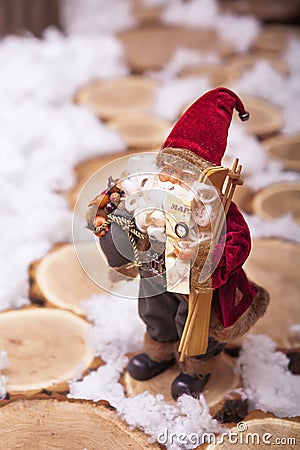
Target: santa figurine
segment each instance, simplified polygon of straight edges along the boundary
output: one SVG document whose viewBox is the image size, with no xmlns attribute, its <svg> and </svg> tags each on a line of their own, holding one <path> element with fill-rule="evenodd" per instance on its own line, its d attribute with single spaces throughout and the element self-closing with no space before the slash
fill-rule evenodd
<svg viewBox="0 0 300 450">
<path fill-rule="evenodd" d="M 191 106 L 176 123 L 156 157 L 156 163 L 159 170 L 159 176 L 139 179 L 140 186 L 133 185 L 127 180 L 115 182 L 111 179 L 107 190 L 92 203 L 94 230 L 100 238 L 100 244 L 110 267 L 127 276 L 135 276 L 138 272 L 141 278 L 138 305 L 139 314 L 146 326 L 143 350 L 129 361 L 128 370 L 131 376 L 138 380 L 147 380 L 161 373 L 177 362 L 182 372 L 172 381 L 172 395 L 175 400 L 182 394 L 197 396 L 204 388 L 216 363 L 227 343 L 244 335 L 266 311 L 269 301 L 269 295 L 263 288 L 248 280 L 242 267 L 250 253 L 251 241 L 248 227 L 242 215 L 232 201 L 227 212 L 222 235 L 215 246 L 219 253 L 217 262 L 207 278 L 201 281 L 199 275 L 210 248 L 210 233 L 205 216 L 207 205 L 202 216 L 187 225 L 184 220 L 178 220 L 173 235 L 179 239 L 172 244 L 173 257 L 179 261 L 178 267 L 185 268 L 188 261 L 194 261 L 189 267 L 189 294 L 183 293 L 182 284 L 168 289 L 172 277 L 168 275 L 166 267 L 169 262 L 166 241 L 167 218 L 163 211 L 165 206 L 163 198 L 156 195 L 154 205 L 143 198 L 144 209 L 138 204 L 140 196 L 132 196 L 132 192 L 157 192 L 158 187 L 171 192 L 183 202 L 189 199 L 191 188 L 202 186 L 211 206 L 216 200 L 216 190 L 199 182 L 202 173 L 221 167 L 221 161 L 226 149 L 228 132 L 234 108 L 238 111 L 241 120 L 247 120 L 249 116 L 238 96 L 231 90 L 221 87 L 204 94 Z M 196 294 L 199 314 L 208 317 L 205 345 L 201 352 L 180 358 L 178 347 L 186 326 L 190 298 Z M 210 297 L 211 301 L 207 309 L 201 302 L 201 294 Z M 200 319 L 196 324 L 200 335 L 203 331 Z M 190 209 L 173 205 L 176 210 L 186 212 Z M 140 260 L 138 255 L 147 255 L 146 260 Z"/>
</svg>

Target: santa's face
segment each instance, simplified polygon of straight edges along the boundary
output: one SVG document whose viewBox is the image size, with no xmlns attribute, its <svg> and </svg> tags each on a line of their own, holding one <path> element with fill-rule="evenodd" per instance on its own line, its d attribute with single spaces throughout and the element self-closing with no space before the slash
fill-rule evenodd
<svg viewBox="0 0 300 450">
<path fill-rule="evenodd" d="M 181 169 L 167 163 L 165 163 L 159 175 L 160 181 L 165 182 L 169 181 L 173 184 L 177 184 L 183 187 L 188 188 L 192 186 L 194 182 L 198 180 L 198 174 L 194 171 L 187 169 Z"/>
</svg>

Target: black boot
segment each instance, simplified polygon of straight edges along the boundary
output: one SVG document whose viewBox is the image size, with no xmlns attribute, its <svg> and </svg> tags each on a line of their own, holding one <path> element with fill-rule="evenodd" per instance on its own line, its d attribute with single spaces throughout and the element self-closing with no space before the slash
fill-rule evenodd
<svg viewBox="0 0 300 450">
<path fill-rule="evenodd" d="M 173 399 L 177 400 L 178 397 L 184 394 L 191 395 L 189 396 L 197 397 L 198 394 L 202 392 L 204 388 L 210 377 L 210 373 L 198 377 L 185 373 L 180 373 L 175 379 L 172 384 L 171 390 Z"/>
<path fill-rule="evenodd" d="M 176 362 L 175 358 L 167 361 L 159 362 L 153 361 L 146 353 L 142 353 L 135 356 L 129 361 L 128 366 L 128 372 L 134 379 L 139 380 L 146 380 L 151 378 L 161 373 L 170 367 Z"/>
</svg>

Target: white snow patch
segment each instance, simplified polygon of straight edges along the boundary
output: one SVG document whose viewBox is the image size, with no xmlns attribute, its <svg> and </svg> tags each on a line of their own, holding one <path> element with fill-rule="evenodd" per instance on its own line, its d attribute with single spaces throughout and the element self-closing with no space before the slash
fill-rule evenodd
<svg viewBox="0 0 300 450">
<path fill-rule="evenodd" d="M 4 399 L 6 396 L 7 391 L 6 390 L 6 377 L 0 373 L 0 400 Z"/>
<path fill-rule="evenodd" d="M 73 168 L 76 163 L 93 156 L 123 149 L 124 145 L 117 135 L 105 127 L 89 112 L 82 108 L 67 103 L 59 108 L 28 101 L 19 104 L 18 107 L 10 102 L 2 103 L 0 109 L 0 205 L 1 209 L 0 230 L 2 238 L 0 242 L 0 252 L 2 256 L 0 276 L 0 309 L 19 307 L 28 301 L 27 268 L 32 261 L 42 256 L 55 242 L 71 240 L 71 223 L 72 217 L 65 199 L 59 192 L 72 186 L 74 181 Z"/>
<path fill-rule="evenodd" d="M 274 104 L 281 105 L 284 103 L 289 90 L 289 86 L 287 82 L 287 76 L 284 76 L 274 69 L 269 60 L 259 60 L 251 69 L 243 73 L 240 79 L 232 84 L 232 88 L 237 92 L 245 94 L 249 94 L 254 96 L 263 98 Z"/>
<path fill-rule="evenodd" d="M 105 365 L 98 368 L 97 371 L 92 372 L 81 381 L 72 381 L 70 384 L 70 393 L 67 397 L 89 399 L 96 401 L 103 400 L 107 400 L 112 406 L 116 407 L 122 403 L 125 399 L 124 388 L 119 382 L 120 375 L 125 368 L 128 361 L 128 359 L 120 356 L 116 362 Z"/>
<path fill-rule="evenodd" d="M 133 428 L 140 427 L 151 437 L 153 441 L 157 440 L 161 443 L 166 444 L 167 449 L 174 450 L 185 448 L 186 449 L 192 449 L 196 447 L 195 442 L 195 437 L 198 436 L 198 443 L 202 442 L 202 438 L 205 433 L 217 433 L 222 431 L 221 427 L 215 419 L 213 419 L 209 413 L 208 406 L 202 394 L 198 400 L 190 396 L 184 395 L 179 398 L 175 404 L 169 404 L 165 402 L 163 396 L 160 395 L 154 396 L 146 392 L 131 398 L 127 398 L 118 408 L 119 413 L 124 420 Z M 180 436 L 187 436 L 185 444 L 180 443 Z M 187 442 L 190 436 L 191 442 Z"/>
<path fill-rule="evenodd" d="M 253 16 L 241 15 L 226 14 L 222 14 L 217 17 L 215 24 L 216 30 L 221 38 L 230 43 L 233 47 L 237 53 L 242 53 L 247 51 L 258 36 L 261 28 L 260 24 L 257 19 Z"/>
<path fill-rule="evenodd" d="M 283 56 L 283 58 L 287 64 L 289 68 L 289 70 L 293 73 L 300 73 L 300 61 L 298 55 L 299 57 L 300 47 L 300 40 L 299 38 L 291 37 L 288 42 L 286 50 Z"/>
<path fill-rule="evenodd" d="M 293 40 L 289 46 L 286 55 L 290 73 L 285 76 L 278 73 L 267 60 L 263 60 L 259 61 L 254 65 L 252 69 L 244 73 L 240 79 L 232 84 L 231 88 L 237 92 L 263 98 L 268 101 L 282 108 L 284 122 L 283 133 L 293 133 L 299 131 L 300 99 L 300 71 L 299 64 L 294 63 L 292 58 L 298 59 L 300 45 L 299 41 Z"/>
<path fill-rule="evenodd" d="M 261 172 L 268 164 L 267 155 L 257 138 L 249 134 L 248 133 L 245 124 L 233 121 L 229 129 L 227 147 L 224 159 L 226 161 L 226 165 L 231 166 L 235 158 L 239 158 L 239 163 L 243 165 L 242 174 L 245 176 L 254 175 Z M 236 111 L 234 111 L 233 115 L 236 115 Z"/>
<path fill-rule="evenodd" d="M 289 331 L 291 331 L 292 332 L 300 335 L 300 324 L 294 324 L 289 327 Z"/>
<path fill-rule="evenodd" d="M 5 368 L 9 366 L 9 361 L 8 357 L 7 352 L 3 350 L 3 351 L 0 352 L 0 372 Z"/>
<path fill-rule="evenodd" d="M 0 354 L 0 400 L 5 398 L 6 396 L 6 377 L 1 373 L 3 369 L 9 366 L 9 360 L 6 351 L 1 351 Z"/>
<path fill-rule="evenodd" d="M 169 4 L 172 0 L 140 0 L 141 4 L 146 7 L 152 7 L 165 6 Z"/>
<path fill-rule="evenodd" d="M 128 0 L 71 0 L 63 0 L 61 3 L 61 18 L 64 29 L 70 34 L 75 34 L 104 33 L 112 33 L 126 29 L 136 24 L 136 20 L 131 12 L 132 6 Z"/>
<path fill-rule="evenodd" d="M 122 47 L 115 37 L 106 35 L 78 36 L 71 36 L 67 38 L 54 29 L 49 29 L 45 32 L 43 40 L 32 37 L 21 37 L 9 36 L 2 41 L 0 47 L 0 77 L 1 89 L 0 100 L 3 95 L 18 103 L 25 101 L 50 102 L 58 106 L 67 100 L 72 101 L 75 92 L 78 87 L 96 78 L 105 78 L 124 75 L 128 72 L 122 61 Z"/>
<path fill-rule="evenodd" d="M 192 77 L 187 79 L 174 79 L 165 83 L 157 90 L 156 101 L 152 111 L 156 115 L 163 117 L 169 120 L 176 120 L 179 115 L 184 111 L 182 110 L 208 90 L 211 89 L 207 78 L 201 77 Z"/>
<path fill-rule="evenodd" d="M 215 30 L 219 35 L 221 39 L 230 43 L 237 52 L 245 52 L 251 45 L 258 36 L 260 29 L 259 21 L 253 16 L 241 16 L 220 12 L 217 0 L 191 0 L 188 2 L 183 2 L 179 0 L 173 0 L 168 5 L 163 14 L 163 20 L 169 24 L 180 25 L 188 27 L 203 28 L 210 28 Z"/>
<path fill-rule="evenodd" d="M 288 214 L 282 217 L 275 220 L 264 220 L 259 217 L 255 215 L 249 215 L 244 213 L 244 216 L 251 232 L 252 238 L 268 238 L 272 237 L 277 238 L 281 238 L 287 240 L 298 242 L 300 243 L 300 225 L 296 223 L 292 215 Z"/>
<path fill-rule="evenodd" d="M 272 184 L 283 182 L 292 182 L 300 180 L 300 175 L 298 172 L 286 171 L 282 170 L 281 163 L 276 161 L 268 160 L 266 166 L 262 170 L 251 174 L 247 179 L 247 185 L 251 190 L 256 191 Z"/>
<path fill-rule="evenodd" d="M 240 373 L 243 379 L 244 391 L 246 392 L 251 409 L 258 409 L 270 412 L 279 417 L 292 417 L 300 414 L 300 377 L 291 373 L 288 369 L 289 360 L 285 354 L 276 350 L 276 345 L 269 336 L 261 335 L 249 335 L 244 339 L 241 352 L 237 362 Z"/>
<path fill-rule="evenodd" d="M 73 168 L 76 164 L 93 156 L 125 149 L 125 145 L 117 134 L 107 128 L 89 111 L 72 103 L 73 92 L 81 83 L 97 76 L 110 76 L 122 72 L 119 62 L 120 51 L 119 46 L 113 38 L 106 37 L 101 41 L 78 37 L 66 38 L 56 32 L 47 32 L 44 40 L 27 37 L 8 37 L 0 43 L 0 81 L 2 88 L 0 95 L 0 204 L 1 211 L 0 224 L 1 241 L 0 246 L 0 310 L 19 307 L 28 302 L 28 266 L 34 260 L 41 257 L 57 242 L 70 240 L 72 216 L 66 201 L 60 192 L 71 187 L 74 182 Z"/>
<path fill-rule="evenodd" d="M 137 351 L 142 345 L 143 336 L 145 326 L 137 314 L 137 299 L 128 299 L 111 295 L 96 295 L 82 302 L 82 306 L 88 319 L 95 324 L 91 333 L 91 343 L 97 355 L 101 355 L 102 359 L 108 363 L 117 360 L 119 356 L 129 352 Z"/>
<path fill-rule="evenodd" d="M 300 44 L 300 39 L 291 38 L 288 43 L 284 58 L 289 67 L 290 73 L 288 80 L 284 112 L 285 124 L 284 133 L 291 133 L 299 131 L 300 127 L 299 125 L 300 105 L 300 64 L 299 60 Z"/>
<path fill-rule="evenodd" d="M 220 63 L 220 57 L 216 54 L 212 52 L 201 52 L 197 50 L 183 47 L 179 47 L 174 53 L 171 59 L 164 67 L 161 71 L 155 72 L 150 72 L 148 76 L 164 81 L 170 80 L 180 74 L 185 68 L 200 67 L 200 66 L 213 65 Z"/>
<path fill-rule="evenodd" d="M 183 2 L 180 0 L 172 0 L 168 5 L 162 17 L 165 22 L 169 24 L 181 25 L 189 27 L 213 28 L 219 12 L 218 4 L 216 0 L 201 0 L 200 2 L 197 0 L 191 0 L 188 2 Z"/>
</svg>

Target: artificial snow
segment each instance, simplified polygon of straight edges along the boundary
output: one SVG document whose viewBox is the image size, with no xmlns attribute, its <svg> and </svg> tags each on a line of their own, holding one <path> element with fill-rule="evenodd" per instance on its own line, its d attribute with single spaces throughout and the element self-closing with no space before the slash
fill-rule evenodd
<svg viewBox="0 0 300 450">
<path fill-rule="evenodd" d="M 8 367 L 9 363 L 9 361 L 8 356 L 6 351 L 1 351 L 0 354 L 0 373 L 4 368 Z"/>
<path fill-rule="evenodd" d="M 243 165 L 242 173 L 245 178 L 245 184 L 251 191 L 256 192 L 265 187 L 275 183 L 300 181 L 300 176 L 299 172 L 286 170 L 282 166 L 281 162 L 271 157 L 256 137 L 248 134 L 245 124 L 239 122 L 233 121 L 230 127 L 228 135 L 227 149 L 223 161 L 224 165 L 231 166 L 235 158 L 239 158 L 239 163 Z"/>
<path fill-rule="evenodd" d="M 244 213 L 244 216 L 249 227 L 251 231 L 251 235 L 253 239 L 264 238 L 279 238 L 296 242 L 300 243 L 300 226 L 296 221 L 295 223 L 294 217 L 290 214 L 285 215 L 277 219 L 273 220 L 265 220 L 255 215 L 249 215 Z"/>
<path fill-rule="evenodd" d="M 214 25 L 219 12 L 218 4 L 216 0 L 203 0 L 200 2 L 197 0 L 192 0 L 188 2 L 183 2 L 179 0 L 171 0 L 163 15 L 163 19 L 166 23 L 176 25 L 182 25 L 188 27 L 210 28 L 214 28 Z"/>
<path fill-rule="evenodd" d="M 300 73 L 300 62 L 298 57 L 300 50 L 300 40 L 295 38 L 296 37 L 290 37 L 289 41 L 288 39 L 287 47 L 283 56 L 284 61 L 286 62 L 292 74 L 293 73 Z"/>
<path fill-rule="evenodd" d="M 4 399 L 6 396 L 6 386 L 5 388 L 6 382 L 6 377 L 2 375 L 1 374 L 0 372 L 0 400 Z"/>
<path fill-rule="evenodd" d="M 224 162 L 227 166 L 231 166 L 235 158 L 239 158 L 239 163 L 243 166 L 242 171 L 243 176 L 247 177 L 247 183 L 250 176 L 253 176 L 258 173 L 259 174 L 268 168 L 268 158 L 266 153 L 262 146 L 256 137 L 249 134 L 245 123 L 232 121 L 229 131 L 228 136 L 227 149 L 224 158 Z"/>
<path fill-rule="evenodd" d="M 113 38 L 108 37 L 101 43 L 96 39 L 90 49 L 91 40 L 83 38 L 66 38 L 56 32 L 46 33 L 46 39 L 8 37 L 2 41 L 0 47 L 1 81 L 0 106 L 0 206 L 1 210 L 0 227 L 1 236 L 0 251 L 2 259 L 0 275 L 0 310 L 19 307 L 28 302 L 28 267 L 32 261 L 43 256 L 55 242 L 71 240 L 71 213 L 61 191 L 72 187 L 75 181 L 73 171 L 76 164 L 91 157 L 124 150 L 125 145 L 119 136 L 107 128 L 87 109 L 73 104 L 72 97 L 80 84 L 92 78 L 107 75 L 120 74 L 123 68 L 118 66 L 119 48 Z M 98 47 L 97 58 L 90 53 Z M 109 66 L 103 71 L 102 64 Z"/>
<path fill-rule="evenodd" d="M 187 79 L 178 79 L 176 78 L 168 81 L 161 85 L 158 90 L 156 95 L 155 104 L 152 110 L 153 114 L 163 117 L 169 120 L 174 121 L 180 116 L 184 109 L 198 97 L 211 88 L 208 80 L 204 77 L 192 77 Z"/>
<path fill-rule="evenodd" d="M 120 31 L 134 26 L 137 22 L 132 12 L 132 6 L 129 0 L 115 0 L 111 1 L 103 0 L 61 0 L 61 18 L 64 29 L 70 34 L 110 33 Z"/>
<path fill-rule="evenodd" d="M 131 398 L 127 398 L 118 408 L 119 415 L 133 428 L 139 427 L 154 440 L 166 445 L 167 449 L 174 450 L 185 448 L 186 449 L 192 449 L 203 442 L 205 434 L 210 433 L 214 434 L 221 432 L 222 428 L 215 419 L 210 416 L 208 406 L 203 395 L 200 395 L 198 399 L 185 395 L 181 396 L 174 405 L 166 403 L 161 395 L 154 396 L 146 392 Z M 182 435 L 186 436 L 186 443 L 182 444 Z M 198 437 L 197 444 L 194 439 L 191 437 Z"/>
<path fill-rule="evenodd" d="M 289 331 L 296 334 L 300 335 L 300 324 L 294 324 L 295 325 L 292 325 L 289 327 Z"/>
<path fill-rule="evenodd" d="M 101 355 L 102 359 L 107 362 L 114 361 L 118 356 L 126 353 L 135 351 L 142 346 L 143 337 L 145 329 L 144 325 L 137 315 L 137 299 L 131 299 L 119 297 L 112 295 L 96 295 L 81 303 L 87 318 L 96 325 L 91 331 L 91 343 L 97 355 Z"/>
<path fill-rule="evenodd" d="M 2 370 L 8 366 L 9 366 L 9 360 L 6 351 L 1 351 L 0 354 L 0 400 L 5 398 L 6 396 L 6 377 L 2 374 Z"/>
<path fill-rule="evenodd" d="M 163 20 L 169 24 L 180 25 L 188 27 L 203 28 L 207 28 L 214 29 L 219 35 L 221 39 L 230 43 L 236 52 L 244 52 L 249 49 L 251 45 L 258 36 L 260 29 L 260 25 L 257 19 L 252 16 L 239 16 L 221 12 L 217 0 L 191 0 L 188 2 L 183 2 L 179 0 L 172 0 L 168 5 L 163 14 Z"/>
<path fill-rule="evenodd" d="M 288 77 L 281 74 L 276 70 L 268 60 L 258 60 L 256 64 L 249 70 L 244 72 L 241 78 L 233 83 L 232 86 L 236 91 L 242 94 L 249 94 L 258 97 L 264 98 L 270 102 L 279 105 L 286 101 L 285 100 L 288 90 L 288 86 L 284 86 Z"/>
<path fill-rule="evenodd" d="M 299 172 L 295 171 L 283 170 L 280 161 L 269 159 L 265 159 L 266 163 L 260 170 L 255 171 L 250 170 L 249 172 L 250 174 L 246 182 L 249 189 L 253 191 L 257 191 L 263 188 L 275 183 L 300 181 L 300 176 Z M 260 159 L 257 163 L 259 164 Z"/>
<path fill-rule="evenodd" d="M 299 65 L 294 64 L 292 57 L 298 59 L 300 44 L 298 40 L 296 45 L 296 43 L 289 45 L 287 51 L 287 62 L 289 70 L 289 74 L 285 76 L 276 71 L 269 62 L 265 60 L 261 60 L 256 63 L 251 70 L 244 73 L 241 78 L 230 85 L 231 88 L 240 93 L 240 95 L 245 94 L 252 95 L 256 97 L 260 97 L 282 108 L 284 122 L 283 133 L 293 133 L 299 131 L 300 97 L 300 70 Z"/>
<path fill-rule="evenodd" d="M 258 36 L 261 28 L 259 23 L 257 19 L 253 16 L 247 16 L 245 15 L 239 16 L 231 14 L 222 14 L 217 17 L 215 24 L 216 30 L 221 38 L 225 41 L 229 42 L 237 53 L 243 53 L 247 51 L 251 46 L 255 40 Z"/>
<path fill-rule="evenodd" d="M 0 108 L 0 146 L 1 150 L 0 163 L 0 200 L 1 212 L 0 230 L 2 238 L 0 244 L 0 253 L 4 257 L 0 274 L 0 309 L 13 308 L 18 307 L 27 302 L 27 283 L 28 275 L 27 270 L 30 263 L 47 252 L 55 242 L 72 240 L 71 225 L 71 215 L 66 200 L 59 192 L 72 186 L 74 182 L 73 169 L 76 163 L 97 155 L 124 149 L 124 145 L 119 137 L 105 127 L 89 112 L 82 108 L 67 104 L 58 108 L 29 101 L 18 105 L 4 104 L 4 109 Z"/>
<path fill-rule="evenodd" d="M 113 35 L 103 35 L 71 36 L 67 38 L 54 29 L 48 29 L 44 34 L 44 39 L 39 39 L 32 37 L 21 37 L 9 36 L 2 40 L 0 47 L 0 77 L 1 89 L 0 98 L 1 102 L 6 99 L 19 103 L 26 101 L 45 102 L 56 105 L 60 105 L 67 101 L 72 102 L 76 89 L 82 85 L 96 78 L 103 79 L 127 74 L 127 69 L 122 61 L 123 51 L 121 45 Z"/>
<path fill-rule="evenodd" d="M 151 8 L 151 7 L 168 6 L 172 0 L 140 0 L 140 2 L 143 6 Z"/>
<path fill-rule="evenodd" d="M 261 335 L 250 335 L 245 337 L 240 355 L 237 362 L 238 368 L 243 380 L 244 391 L 247 396 L 251 409 L 258 409 L 272 413 L 279 417 L 287 417 L 298 416 L 300 413 L 300 377 L 291 373 L 288 369 L 289 360 L 285 354 L 276 350 L 276 345 L 269 336 Z"/>
<path fill-rule="evenodd" d="M 219 56 L 212 52 L 203 52 L 193 49 L 183 47 L 179 47 L 174 53 L 170 61 L 166 63 L 162 70 L 155 72 L 150 72 L 148 76 L 164 81 L 168 81 L 177 76 L 181 74 L 184 69 L 189 68 L 198 67 L 207 65 L 211 66 L 216 65 L 221 61 Z"/>
</svg>

